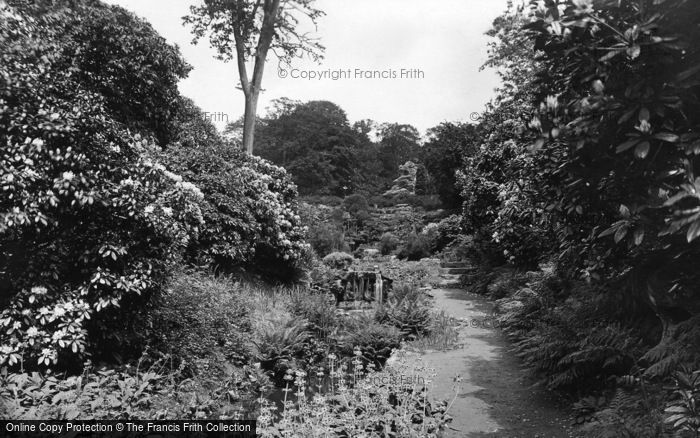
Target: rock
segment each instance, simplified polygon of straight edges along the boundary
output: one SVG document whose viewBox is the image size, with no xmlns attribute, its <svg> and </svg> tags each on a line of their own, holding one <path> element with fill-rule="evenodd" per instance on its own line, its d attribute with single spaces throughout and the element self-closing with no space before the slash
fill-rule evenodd
<svg viewBox="0 0 700 438">
<path fill-rule="evenodd" d="M 364 249 L 363 253 L 363 257 L 368 257 L 370 258 L 379 256 L 380 253 L 378 249 L 368 248 L 369 249 Z"/>
</svg>

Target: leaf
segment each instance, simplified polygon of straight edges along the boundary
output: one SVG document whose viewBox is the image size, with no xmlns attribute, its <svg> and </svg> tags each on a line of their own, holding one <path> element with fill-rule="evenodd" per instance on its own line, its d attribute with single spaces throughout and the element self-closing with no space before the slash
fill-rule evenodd
<svg viewBox="0 0 700 438">
<path fill-rule="evenodd" d="M 685 192 L 681 192 L 673 196 L 664 202 L 663 206 L 666 207 L 670 206 L 687 197 L 691 196 L 691 195 Z"/>
<path fill-rule="evenodd" d="M 700 65 L 691 68 L 679 74 L 676 79 L 677 81 L 681 82 L 691 77 L 699 72 L 700 72 Z"/>
<path fill-rule="evenodd" d="M 608 53 L 600 58 L 599 59 L 600 62 L 604 62 L 609 60 L 622 53 L 625 52 L 625 49 L 613 49 Z"/>
<path fill-rule="evenodd" d="M 616 148 L 616 153 L 621 153 L 633 147 L 638 143 L 639 143 L 640 139 L 636 138 L 627 141 L 623 143 Z"/>
<path fill-rule="evenodd" d="M 615 233 L 614 238 L 615 243 L 618 243 L 627 235 L 628 229 L 625 225 L 624 227 L 620 227 Z"/>
<path fill-rule="evenodd" d="M 672 143 L 676 143 L 680 140 L 680 136 L 671 133 L 665 132 L 661 132 L 663 133 L 658 133 L 653 136 L 656 139 Z"/>
<path fill-rule="evenodd" d="M 635 156 L 640 159 L 642 159 L 646 158 L 648 154 L 650 149 L 650 143 L 646 141 L 641 143 L 635 148 Z"/>
<path fill-rule="evenodd" d="M 689 243 L 691 242 L 699 236 L 700 236 L 700 221 L 696 221 L 691 225 L 690 226 L 687 233 L 687 240 Z"/>
<path fill-rule="evenodd" d="M 634 243 L 637 247 L 638 246 L 643 242 L 645 233 L 644 229 L 639 228 L 635 230 L 634 235 Z"/>
<path fill-rule="evenodd" d="M 629 218 L 631 214 L 629 209 L 626 205 L 622 204 L 621 204 L 619 208 L 619 211 L 622 217 L 627 219 L 628 218 Z"/>
</svg>

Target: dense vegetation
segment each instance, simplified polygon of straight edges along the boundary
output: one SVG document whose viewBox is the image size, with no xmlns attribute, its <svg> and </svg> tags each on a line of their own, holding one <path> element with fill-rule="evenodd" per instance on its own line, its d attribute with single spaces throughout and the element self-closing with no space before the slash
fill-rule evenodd
<svg viewBox="0 0 700 438">
<path fill-rule="evenodd" d="M 584 419 L 597 415 L 616 436 L 659 436 L 664 430 L 697 431 L 697 415 L 692 400 L 697 398 L 697 385 L 685 397 L 658 392 L 658 385 L 675 376 L 682 388 L 694 387 L 687 371 L 700 368 L 698 279 L 696 273 L 700 228 L 697 197 L 698 107 L 700 60 L 696 45 L 700 5 L 690 1 L 606 1 L 574 0 L 562 2 L 540 1 L 523 8 L 513 7 L 494 22 L 488 66 L 497 68 L 504 84 L 474 129 L 472 140 L 461 147 L 463 164 L 457 179 L 463 199 L 463 225 L 470 237 L 462 242 L 466 252 L 481 263 L 482 274 L 465 278 L 476 289 L 498 299 L 503 323 L 527 365 L 533 368 L 549 388 L 563 390 L 577 397 L 595 395 L 576 404 Z"/>
<path fill-rule="evenodd" d="M 700 252 L 700 48 L 700 4 L 691 0 L 545 0 L 510 9 L 494 22 L 487 66 L 498 70 L 503 84 L 478 123 L 443 123 L 429 130 L 425 139 L 410 125 L 365 120 L 351 124 L 342 108 L 331 102 L 278 100 L 258 124 L 255 158 L 241 152 L 234 123 L 222 136 L 192 101 L 178 93 L 177 82 L 191 70 L 179 53 L 142 20 L 123 9 L 93 0 L 0 5 L 0 351 L 2 414 L 14 418 L 73 418 L 85 414 L 97 418 L 230 418 L 255 412 L 266 432 L 325 430 L 348 434 L 388 426 L 407 434 L 417 425 L 435 435 L 448 419 L 443 405 L 426 408 L 424 392 L 346 385 L 346 381 L 393 371 L 381 368 L 399 345 L 449 345 L 453 328 L 433 311 L 419 286 L 429 282 L 425 258 L 470 259 L 477 268 L 464 276 L 464 285 L 495 300 L 499 323 L 542 385 L 570 397 L 583 429 L 595 436 L 661 436 L 675 432 L 697 436 L 700 426 L 700 298 L 696 265 Z M 376 263 L 397 283 L 389 302 L 362 316 L 348 316 L 334 307 L 331 295 L 344 268 L 374 269 Z M 252 403 L 261 390 L 295 390 L 289 417 L 308 420 L 277 423 L 273 405 Z M 355 409 L 350 419 L 332 397 L 308 400 L 309 393 L 336 386 Z M 334 423 L 314 423 L 314 410 Z M 386 420 L 398 403 L 404 414 Z"/>
<path fill-rule="evenodd" d="M 139 355 L 146 341 L 135 325 L 146 323 L 148 307 L 157 301 L 171 272 L 180 264 L 195 264 L 220 269 L 275 266 L 276 275 L 291 277 L 306 248 L 296 209 L 296 190 L 284 170 L 257 158 L 244 157 L 219 139 L 213 127 L 206 124 L 199 110 L 177 93 L 176 82 L 190 69 L 177 52 L 145 22 L 122 9 L 93 1 L 59 4 L 44 2 L 2 10 L 2 90 L 0 110 L 0 137 L 3 144 L 1 176 L 3 194 L 0 221 L 2 296 L 0 364 L 32 369 L 40 365 L 77 366 L 85 356 L 102 357 L 100 346 L 109 345 L 110 355 Z"/>
</svg>

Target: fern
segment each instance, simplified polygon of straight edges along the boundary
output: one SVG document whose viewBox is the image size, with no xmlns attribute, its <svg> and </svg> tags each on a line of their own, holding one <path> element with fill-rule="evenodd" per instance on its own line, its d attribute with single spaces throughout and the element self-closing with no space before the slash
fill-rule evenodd
<svg viewBox="0 0 700 438">
<path fill-rule="evenodd" d="M 690 368 L 696 368 L 700 367 L 700 314 L 677 325 L 659 344 L 651 349 L 642 356 L 641 361 L 648 364 L 645 376 L 649 378 L 670 376 L 677 369 L 682 366 Z"/>
</svg>

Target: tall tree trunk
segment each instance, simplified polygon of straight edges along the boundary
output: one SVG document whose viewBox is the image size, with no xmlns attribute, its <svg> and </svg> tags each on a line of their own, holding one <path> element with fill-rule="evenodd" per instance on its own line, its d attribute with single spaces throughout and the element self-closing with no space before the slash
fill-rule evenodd
<svg viewBox="0 0 700 438">
<path fill-rule="evenodd" d="M 259 94 L 256 90 L 251 93 L 245 95 L 244 125 L 243 126 L 243 147 L 248 155 L 252 155 L 253 153 L 254 140 L 257 103 Z"/>
<path fill-rule="evenodd" d="M 249 82 L 245 66 L 244 42 L 240 37 L 236 36 L 236 44 L 239 72 L 240 77 L 245 97 L 244 123 L 243 136 L 243 146 L 247 154 L 252 155 L 253 153 L 257 106 L 267 54 L 273 39 L 275 30 L 275 21 L 279 12 L 280 0 L 265 0 L 263 8 L 264 10 L 264 16 L 256 49 L 253 75 Z M 235 31 L 234 35 L 238 35 Z"/>
</svg>

